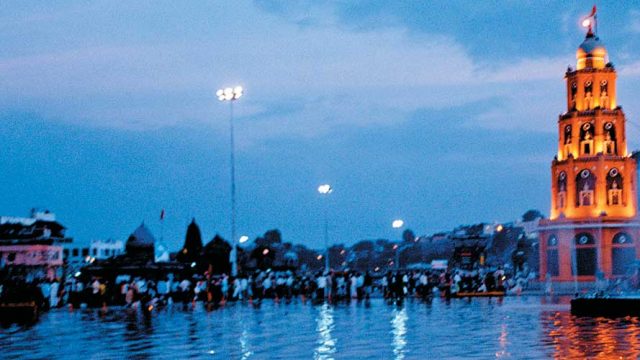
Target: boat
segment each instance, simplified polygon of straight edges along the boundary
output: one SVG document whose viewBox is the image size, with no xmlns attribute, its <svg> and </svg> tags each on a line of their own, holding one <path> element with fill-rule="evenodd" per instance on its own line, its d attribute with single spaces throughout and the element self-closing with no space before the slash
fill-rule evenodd
<svg viewBox="0 0 640 360">
<path fill-rule="evenodd" d="M 487 292 L 459 292 L 451 295 L 451 296 L 456 298 L 477 297 L 503 297 L 506 295 L 506 291 L 489 291 Z"/>
<path fill-rule="evenodd" d="M 571 314 L 583 317 L 620 317 L 633 316 L 640 317 L 640 296 L 608 296 L 594 297 L 578 297 L 571 300 Z"/>
<path fill-rule="evenodd" d="M 7 324 L 18 323 L 22 324 L 27 323 L 32 323 L 38 320 L 39 312 L 39 308 L 34 300 L 29 302 L 6 302 L 0 303 L 0 321 L 3 325 Z"/>
</svg>

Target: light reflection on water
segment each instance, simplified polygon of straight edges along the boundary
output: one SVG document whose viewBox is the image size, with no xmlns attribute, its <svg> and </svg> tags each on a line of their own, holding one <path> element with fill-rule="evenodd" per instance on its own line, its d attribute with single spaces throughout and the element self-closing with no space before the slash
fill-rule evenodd
<svg viewBox="0 0 640 360">
<path fill-rule="evenodd" d="M 393 317 L 391 321 L 393 338 L 393 351 L 396 360 L 401 360 L 405 358 L 405 347 L 407 343 L 405 336 L 407 331 L 406 327 L 407 315 L 406 307 L 402 307 L 401 309 L 393 309 Z"/>
<path fill-rule="evenodd" d="M 336 341 L 332 336 L 332 331 L 334 326 L 333 313 L 333 307 L 328 304 L 323 304 L 320 308 L 317 320 L 318 346 L 316 350 L 314 358 L 324 360 L 333 359 L 333 355 L 336 351 Z"/>
<path fill-rule="evenodd" d="M 70 311 L 62 309 L 43 314 L 39 322 L 30 328 L 12 327 L 0 330 L 0 358 L 33 359 L 69 358 L 74 359 L 113 359 L 117 358 L 162 359 L 202 358 L 209 359 L 395 359 L 524 358 L 535 359 L 558 358 L 614 358 L 634 359 L 640 357 L 640 322 L 637 318 L 609 319 L 576 318 L 570 315 L 567 302 L 551 302 L 539 297 L 494 299 L 453 300 L 449 303 L 437 299 L 430 303 L 407 301 L 401 306 L 389 305 L 379 299 L 372 300 L 370 305 L 356 303 L 335 305 L 287 304 L 264 302 L 259 309 L 245 304 L 231 304 L 211 312 L 200 309 L 184 311 L 179 307 L 154 313 L 150 319 L 124 310 L 110 310 L 106 314 L 93 310 Z"/>
</svg>

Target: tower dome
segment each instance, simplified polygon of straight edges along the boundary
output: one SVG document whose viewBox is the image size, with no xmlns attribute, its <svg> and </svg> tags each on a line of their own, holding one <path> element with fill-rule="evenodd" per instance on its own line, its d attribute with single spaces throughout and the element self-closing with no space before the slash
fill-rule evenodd
<svg viewBox="0 0 640 360">
<path fill-rule="evenodd" d="M 607 62 L 607 51 L 602 41 L 589 29 L 585 39 L 579 47 L 576 54 L 577 62 L 577 70 L 588 68 L 600 69 L 604 68 Z"/>
</svg>

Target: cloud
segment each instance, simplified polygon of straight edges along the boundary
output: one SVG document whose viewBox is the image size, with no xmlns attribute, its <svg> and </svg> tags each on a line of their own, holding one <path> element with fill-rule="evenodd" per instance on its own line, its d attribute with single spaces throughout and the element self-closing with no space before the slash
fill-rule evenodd
<svg viewBox="0 0 640 360">
<path fill-rule="evenodd" d="M 561 57 L 549 58 L 544 57 L 540 58 L 522 59 L 512 64 L 508 64 L 490 69 L 485 69 L 484 73 L 484 77 L 486 81 L 502 83 L 505 82 L 512 82 L 531 81 L 557 79 L 561 77 L 568 64 L 575 62 L 570 57 L 566 56 Z"/>
<path fill-rule="evenodd" d="M 630 21 L 629 30 L 633 33 L 640 33 L 640 12 L 639 10 L 632 9 L 629 13 L 630 17 Z"/>
<path fill-rule="evenodd" d="M 240 124 L 247 121 L 245 145 L 278 137 L 320 137 L 345 127 L 394 126 L 418 109 L 448 109 L 479 101 L 501 98 L 504 103 L 480 114 L 466 125 L 493 128 L 502 127 L 539 130 L 543 120 L 548 122 L 561 107 L 542 112 L 539 100 L 551 104 L 551 80 L 558 81 L 573 57 L 533 55 L 529 58 L 506 58 L 493 62 L 490 57 L 474 57 L 466 46 L 449 34 L 424 31 L 417 34 L 404 27 L 371 27 L 356 30 L 343 24 L 333 8 L 316 5 L 291 6 L 276 2 L 254 4 L 241 2 L 232 4 L 218 3 L 206 9 L 146 9 L 146 13 L 128 14 L 125 2 L 116 14 L 108 5 L 94 5 L 85 12 L 83 21 L 97 24 L 117 22 L 112 17 L 117 16 L 123 24 L 102 32 L 99 26 L 88 28 L 89 35 L 77 33 L 78 17 L 43 25 L 57 27 L 52 37 L 68 37 L 69 41 L 53 51 L 48 45 L 26 50 L 26 45 L 0 55 L 0 106 L 6 109 L 38 112 L 43 117 L 96 126 L 140 129 L 173 126 L 204 126 L 223 131 L 227 128 L 227 110 L 212 95 L 218 87 L 239 83 L 247 89 L 246 95 L 235 108 Z M 14 36 L 31 31 L 32 22 L 26 21 L 23 29 L 17 22 Z M 172 14 L 161 25 L 150 14 Z M 530 121 L 532 114 L 548 117 Z M 563 93 L 554 96 L 562 103 Z"/>
</svg>

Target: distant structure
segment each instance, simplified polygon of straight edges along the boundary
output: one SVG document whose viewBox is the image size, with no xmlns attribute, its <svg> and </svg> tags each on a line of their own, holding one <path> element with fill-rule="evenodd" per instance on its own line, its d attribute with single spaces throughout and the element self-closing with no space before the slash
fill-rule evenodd
<svg viewBox="0 0 640 360">
<path fill-rule="evenodd" d="M 186 263 L 190 264 L 199 260 L 201 256 L 203 247 L 201 232 L 199 227 L 196 222 L 194 218 L 187 228 L 184 245 L 176 255 L 176 259 L 180 262 Z"/>
<path fill-rule="evenodd" d="M 47 211 L 40 211 L 33 209 L 29 217 L 16 217 L 4 216 L 0 217 L 0 269 L 9 268 L 13 271 L 21 273 L 28 276 L 41 277 L 47 276 L 52 277 L 61 275 L 61 267 L 63 263 L 63 247 L 72 243 L 72 239 L 65 235 L 66 228 L 57 221 L 54 213 Z"/>
<path fill-rule="evenodd" d="M 147 228 L 143 222 L 129 237 L 126 243 L 126 254 L 134 258 L 149 261 L 155 261 L 155 247 L 156 239 L 148 228 Z"/>
<path fill-rule="evenodd" d="M 559 138 L 557 155 L 551 165 L 551 210 L 549 219 L 540 221 L 540 276 L 544 279 L 547 273 L 556 281 L 594 281 L 597 274 L 612 277 L 623 275 L 636 258 L 640 224 L 637 218 L 637 184 L 636 159 L 628 153 L 625 126 L 625 114 L 616 101 L 616 70 L 608 60 L 607 50 L 592 28 L 594 18 L 584 21 L 588 28 L 585 39 L 577 50 L 577 65 L 575 69 L 569 67 L 565 75 L 567 94 L 567 111 L 559 116 L 558 125 Z"/>
<path fill-rule="evenodd" d="M 63 252 L 65 263 L 68 267 L 68 269 L 74 272 L 80 269 L 80 268 L 97 260 L 104 260 L 118 256 L 124 253 L 124 241 L 108 239 L 109 240 L 92 240 L 89 246 L 82 246 L 70 244 L 66 244 L 63 248 Z"/>
<path fill-rule="evenodd" d="M 169 254 L 164 250 L 159 251 L 156 239 L 147 226 L 143 222 L 129 236 L 124 246 L 124 253 L 120 250 L 123 242 L 119 241 L 113 243 L 105 242 L 101 243 L 99 247 L 90 247 L 90 254 L 91 260 L 89 265 L 81 269 L 81 276 L 87 279 L 96 276 L 114 282 L 121 276 L 128 278 L 142 276 L 147 278 L 162 279 L 183 273 L 187 269 L 184 265 L 170 260 Z M 113 251 L 119 252 L 115 256 L 111 255 L 105 258 L 93 255 L 95 250 L 95 255 L 100 255 L 100 250 L 113 254 Z"/>
</svg>

